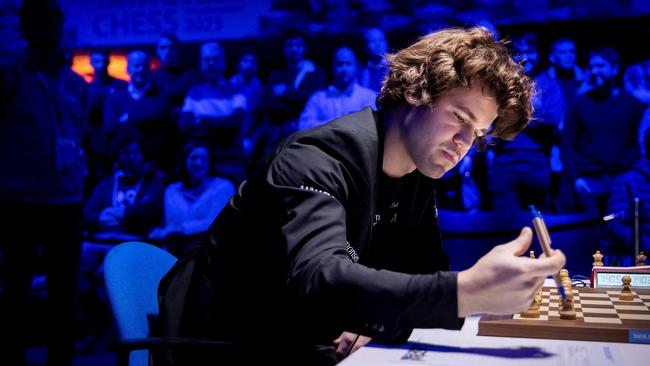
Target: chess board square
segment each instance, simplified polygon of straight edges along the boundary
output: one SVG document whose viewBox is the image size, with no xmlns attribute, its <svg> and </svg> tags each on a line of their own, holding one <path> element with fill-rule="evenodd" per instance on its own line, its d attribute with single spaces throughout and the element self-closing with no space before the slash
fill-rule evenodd
<svg viewBox="0 0 650 366">
<path fill-rule="evenodd" d="M 559 311 L 557 310 L 551 310 L 553 311 L 549 311 L 548 316 L 550 317 L 554 317 L 559 319 L 560 317 Z M 577 318 L 581 318 L 584 316 L 582 312 L 576 312 L 576 316 Z"/>
<path fill-rule="evenodd" d="M 583 306 L 584 309 L 585 305 L 592 305 L 607 306 L 611 306 L 611 301 L 601 300 L 589 300 L 581 299 L 581 303 Z"/>
<path fill-rule="evenodd" d="M 586 317 L 585 315 L 584 320 L 586 322 L 599 323 L 618 324 L 622 324 L 622 323 L 621 319 L 617 318 L 596 317 Z"/>
<path fill-rule="evenodd" d="M 612 308 L 586 308 L 582 310 L 584 311 L 583 312 L 587 314 L 617 314 L 616 310 Z"/>
<path fill-rule="evenodd" d="M 633 305 L 622 305 L 614 304 L 614 308 L 619 310 L 623 310 L 636 311 L 643 312 L 648 310 L 645 306 Z"/>
<path fill-rule="evenodd" d="M 650 315 L 646 314 L 636 314 L 622 313 L 618 315 L 621 319 L 630 320 L 650 320 Z"/>
</svg>

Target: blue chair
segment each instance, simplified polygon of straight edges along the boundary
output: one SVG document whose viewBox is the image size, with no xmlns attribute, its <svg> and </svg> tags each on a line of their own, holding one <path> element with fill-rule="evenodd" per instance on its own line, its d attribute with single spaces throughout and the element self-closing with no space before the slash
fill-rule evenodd
<svg viewBox="0 0 650 366">
<path fill-rule="evenodd" d="M 118 336 L 118 342 L 116 350 L 117 366 L 147 366 L 149 362 L 149 350 L 157 350 L 186 347 L 221 347 L 230 345 L 229 343 L 215 340 L 192 338 L 163 338 L 151 336 L 150 325 L 158 316 L 158 308 L 157 291 L 161 279 L 170 269 L 176 261 L 175 257 L 161 249 L 150 244 L 139 242 L 127 242 L 113 247 L 106 256 L 104 262 L 104 277 L 106 289 Z"/>
</svg>

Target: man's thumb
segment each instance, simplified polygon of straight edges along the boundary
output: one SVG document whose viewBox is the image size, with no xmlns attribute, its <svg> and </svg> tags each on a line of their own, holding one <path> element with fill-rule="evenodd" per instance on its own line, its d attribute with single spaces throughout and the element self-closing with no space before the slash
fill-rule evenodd
<svg viewBox="0 0 650 366">
<path fill-rule="evenodd" d="M 524 227 L 521 231 L 519 236 L 510 242 L 505 245 L 512 251 L 515 256 L 520 256 L 526 252 L 530 246 L 532 239 L 532 230 L 528 227 Z"/>
</svg>

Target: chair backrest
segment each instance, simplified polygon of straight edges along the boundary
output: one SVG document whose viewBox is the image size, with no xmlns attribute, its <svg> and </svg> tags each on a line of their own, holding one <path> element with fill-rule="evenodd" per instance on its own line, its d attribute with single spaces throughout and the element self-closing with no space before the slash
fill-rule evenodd
<svg viewBox="0 0 650 366">
<path fill-rule="evenodd" d="M 161 249 L 152 245 L 141 242 L 127 242 L 111 248 L 104 261 L 104 276 L 106 288 L 115 324 L 117 329 L 119 340 L 138 338 L 147 338 L 149 334 L 149 324 L 148 317 L 158 315 L 157 289 L 161 279 L 170 269 L 176 261 L 175 257 Z M 132 352 L 131 365 L 138 364 L 146 365 L 148 356 L 146 351 Z M 140 360 L 134 363 L 134 358 Z"/>
</svg>

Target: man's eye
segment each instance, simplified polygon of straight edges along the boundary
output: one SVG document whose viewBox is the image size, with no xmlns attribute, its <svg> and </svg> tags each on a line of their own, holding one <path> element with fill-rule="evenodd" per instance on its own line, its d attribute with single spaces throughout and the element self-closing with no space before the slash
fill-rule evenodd
<svg viewBox="0 0 650 366">
<path fill-rule="evenodd" d="M 461 116 L 458 113 L 454 112 L 454 115 L 458 121 L 464 124 L 465 123 L 466 123 L 465 119 Z"/>
</svg>

